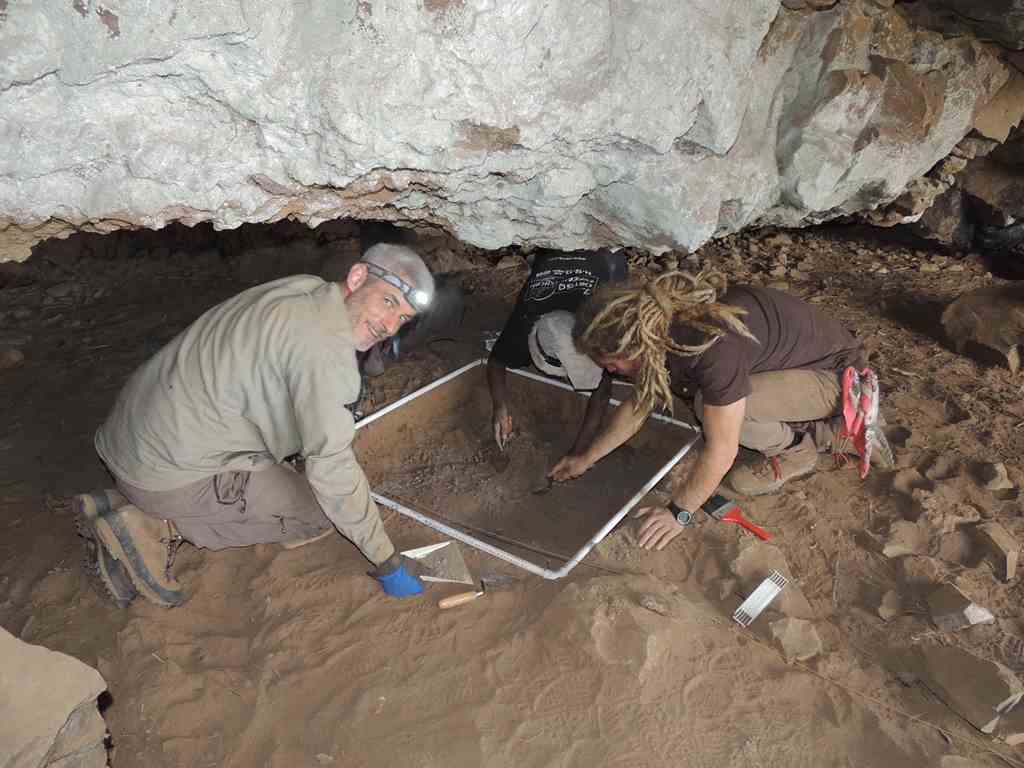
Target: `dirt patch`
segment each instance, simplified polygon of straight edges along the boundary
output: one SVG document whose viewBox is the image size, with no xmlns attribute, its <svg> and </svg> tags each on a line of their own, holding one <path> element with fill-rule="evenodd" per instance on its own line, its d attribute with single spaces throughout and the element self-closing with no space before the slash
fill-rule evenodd
<svg viewBox="0 0 1024 768">
<path fill-rule="evenodd" d="M 366 575 L 367 563 L 340 535 L 292 552 L 269 546 L 212 553 L 183 547 L 175 567 L 190 600 L 170 612 L 143 603 L 119 612 L 96 597 L 77 564 L 81 547 L 66 505 L 71 494 L 108 483 L 91 440 L 124 381 L 154 346 L 170 338 L 206 309 L 247 286 L 235 270 L 236 260 L 256 247 L 277 246 L 283 271 L 296 243 L 253 238 L 253 227 L 223 232 L 173 227 L 161 231 L 56 241 L 28 262 L 26 279 L 0 281 L 0 325 L 25 359 L 0 373 L 0 401 L 10 405 L 0 430 L 0 624 L 22 638 L 75 656 L 102 671 L 113 698 L 105 714 L 114 738 L 114 766 L 416 766 L 679 765 L 764 766 L 933 766 L 955 754 L 985 768 L 1021 764 L 1024 753 L 985 739 L 908 675 L 900 655 L 926 642 L 943 642 L 1024 673 L 1021 577 L 1005 584 L 976 549 L 975 528 L 993 520 L 1024 541 L 1020 498 L 1024 413 L 1019 376 L 957 355 L 908 313 L 879 311 L 884 301 L 945 304 L 963 292 L 992 282 L 983 265 L 834 230 L 726 238 L 695 254 L 631 260 L 634 271 L 713 262 L 738 283 L 775 284 L 823 308 L 863 338 L 881 378 L 889 431 L 901 430 L 897 471 L 913 469 L 924 479 L 895 488 L 895 474 L 874 470 L 866 483 L 822 456 L 817 472 L 774 495 L 742 502 L 747 516 L 769 530 L 810 610 L 823 652 L 806 667 L 786 665 L 770 647 L 771 610 L 743 633 L 728 618 L 742 597 L 731 568 L 748 538 L 737 527 L 704 520 L 661 553 L 638 550 L 632 524 L 619 527 L 565 581 L 549 582 L 529 576 L 458 609 L 438 611 L 441 587 L 412 602 L 387 599 Z M 370 383 L 369 411 L 381 407 L 481 355 L 480 333 L 501 329 L 525 271 L 466 270 L 457 279 L 468 295 L 464 333 L 453 342 L 420 351 Z M 955 531 L 936 556 L 883 557 L 884 534 L 895 521 L 919 519 L 930 512 L 972 506 L 980 520 Z M 550 433 L 533 398 L 515 403 L 519 427 L 535 422 L 539 432 L 519 441 L 522 477 L 531 477 L 573 441 L 578 414 L 566 412 Z M 927 594 L 947 580 L 993 614 L 996 622 L 937 637 L 926 606 Z M 471 402 L 465 407 L 475 426 L 445 436 L 472 465 L 475 497 L 495 481 L 488 454 L 476 454 L 489 428 L 486 407 Z M 272 230 L 310 239 L 325 252 L 360 248 L 358 227 L 339 223 L 313 231 L 299 225 Z M 429 530 L 387 510 L 384 523 L 401 549 L 438 540 Z M 588 514 L 567 485 L 548 494 L 561 532 L 569 519 Z M 1002 461 L 1015 488 L 992 491 L 980 486 L 971 467 Z M 389 482 L 375 460 L 404 469 L 377 447 L 366 468 L 382 487 Z M 448 447 L 421 445 L 409 442 L 437 467 Z M 481 254 L 440 239 L 434 246 L 473 261 Z M 476 574 L 496 564 L 468 549 L 467 561 Z M 633 573 L 609 575 L 594 565 Z M 435 501 L 447 513 L 449 495 Z"/>
</svg>

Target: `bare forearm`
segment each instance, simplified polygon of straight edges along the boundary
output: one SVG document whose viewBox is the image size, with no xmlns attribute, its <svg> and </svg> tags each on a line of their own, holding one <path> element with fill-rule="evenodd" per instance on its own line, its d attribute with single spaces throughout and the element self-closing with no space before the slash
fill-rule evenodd
<svg viewBox="0 0 1024 768">
<path fill-rule="evenodd" d="M 705 447 L 687 478 L 676 491 L 673 499 L 677 505 L 692 512 L 698 510 L 712 495 L 731 467 L 736 455 L 735 451 L 709 449 Z"/>
<path fill-rule="evenodd" d="M 487 369 L 487 380 L 493 407 L 498 407 L 505 404 L 506 400 L 506 365 L 492 355 L 488 358 Z"/>
<path fill-rule="evenodd" d="M 648 411 L 637 412 L 634 408 L 634 402 L 632 396 L 616 409 L 607 427 L 596 436 L 586 451 L 584 455 L 589 464 L 593 464 L 623 444 L 639 431 L 649 415 Z"/>
<path fill-rule="evenodd" d="M 575 456 L 584 452 L 592 442 L 600 427 L 609 402 L 612 386 L 611 377 L 605 374 L 596 390 L 594 390 L 588 400 L 584 417 L 578 436 L 571 451 Z"/>
</svg>

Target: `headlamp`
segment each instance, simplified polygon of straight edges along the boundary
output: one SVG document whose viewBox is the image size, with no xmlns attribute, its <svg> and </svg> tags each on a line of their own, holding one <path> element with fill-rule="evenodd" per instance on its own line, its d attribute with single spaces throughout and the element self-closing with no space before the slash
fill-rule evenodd
<svg viewBox="0 0 1024 768">
<path fill-rule="evenodd" d="M 423 312 L 429 309 L 431 297 L 427 291 L 415 288 L 396 274 L 373 263 L 363 262 L 370 274 L 396 288 L 401 292 L 411 306 L 418 312 Z"/>
</svg>

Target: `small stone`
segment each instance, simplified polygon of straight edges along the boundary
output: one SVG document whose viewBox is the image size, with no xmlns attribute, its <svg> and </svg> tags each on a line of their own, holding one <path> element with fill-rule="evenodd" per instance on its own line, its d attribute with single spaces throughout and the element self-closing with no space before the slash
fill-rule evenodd
<svg viewBox="0 0 1024 768">
<path fill-rule="evenodd" d="M 892 480 L 893 489 L 900 493 L 908 495 L 912 495 L 915 490 L 920 489 L 931 489 L 934 484 L 922 476 L 916 468 L 908 468 L 896 472 Z"/>
<path fill-rule="evenodd" d="M 320 765 L 328 765 L 334 763 L 335 760 L 333 756 L 325 753 L 319 753 L 314 757 Z"/>
<path fill-rule="evenodd" d="M 923 273 L 938 273 L 941 269 L 939 266 L 930 262 L 926 262 L 919 266 L 919 271 Z"/>
<path fill-rule="evenodd" d="M 899 594 L 893 590 L 889 590 L 883 596 L 878 609 L 878 614 L 884 621 L 888 622 L 902 613 L 902 600 Z"/>
<path fill-rule="evenodd" d="M 24 308 L 20 308 L 13 311 L 13 317 L 17 320 L 22 321 L 31 318 L 32 314 L 31 310 Z"/>
<path fill-rule="evenodd" d="M 738 580 L 731 578 L 722 578 L 718 583 L 719 599 L 723 601 L 737 594 L 739 586 Z"/>
<path fill-rule="evenodd" d="M 939 630 L 945 632 L 956 631 L 973 625 L 993 623 L 995 618 L 988 610 L 976 604 L 953 584 L 945 583 L 928 595 L 927 600 L 933 621 Z"/>
<path fill-rule="evenodd" d="M 977 527 L 976 532 L 980 543 L 985 553 L 985 557 L 990 561 L 999 577 L 1005 581 L 1010 581 L 1015 577 L 1020 551 L 1020 546 L 1014 537 L 998 522 L 988 522 Z"/>
<path fill-rule="evenodd" d="M 951 708 L 984 733 L 989 734 L 994 732 L 1002 714 L 1011 710 L 1024 695 L 1024 684 L 1006 667 L 994 661 L 984 659 L 959 648 L 943 646 L 928 646 L 919 651 L 923 666 L 924 679 L 929 688 Z"/>
<path fill-rule="evenodd" d="M 1013 482 L 1009 479 L 1006 467 L 1001 461 L 994 463 L 986 463 L 981 465 L 978 470 L 978 474 L 986 489 L 993 491 L 1007 490 L 1014 488 Z"/>
<path fill-rule="evenodd" d="M 24 353 L 13 347 L 0 348 L 0 370 L 5 369 L 13 368 L 19 365 L 24 361 L 25 357 Z"/>
<path fill-rule="evenodd" d="M 925 470 L 924 475 L 931 480 L 942 480 L 949 479 L 956 476 L 959 472 L 959 461 L 957 457 L 945 454 L 940 454 L 932 460 Z"/>
<path fill-rule="evenodd" d="M 889 558 L 897 558 L 925 552 L 927 548 L 927 538 L 924 532 L 915 523 L 905 520 L 897 520 L 891 524 L 887 538 L 883 548 L 883 555 Z"/>
<path fill-rule="evenodd" d="M 787 662 L 808 660 L 820 654 L 823 649 L 821 640 L 811 621 L 788 617 L 771 623 L 770 628 L 775 642 L 782 650 Z"/>
</svg>

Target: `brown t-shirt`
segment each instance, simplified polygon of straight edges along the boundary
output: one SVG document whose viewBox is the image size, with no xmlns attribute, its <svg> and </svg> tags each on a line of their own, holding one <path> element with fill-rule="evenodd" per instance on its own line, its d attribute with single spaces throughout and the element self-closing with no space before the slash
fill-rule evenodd
<svg viewBox="0 0 1024 768">
<path fill-rule="evenodd" d="M 741 318 L 760 344 L 730 330 L 704 353 L 694 356 L 667 355 L 672 388 L 678 389 L 681 384 L 693 382 L 700 388 L 704 403 L 716 406 L 730 405 L 751 393 L 750 375 L 763 372 L 796 369 L 841 370 L 849 365 L 862 365 L 860 346 L 856 339 L 835 320 L 800 299 L 774 289 L 749 286 L 733 286 L 719 300 L 747 311 Z M 696 345 L 707 339 L 703 333 L 677 323 L 669 330 L 673 338 L 679 344 Z"/>
</svg>

